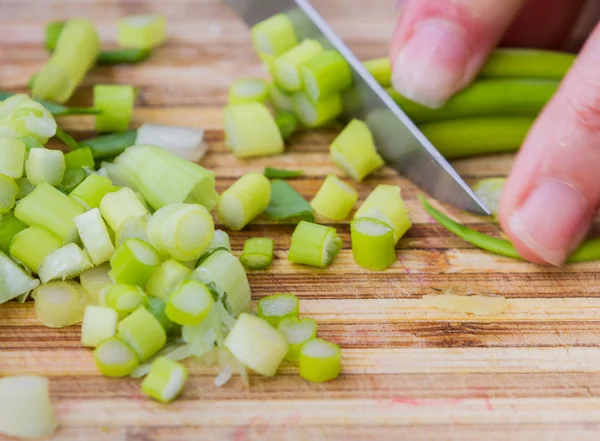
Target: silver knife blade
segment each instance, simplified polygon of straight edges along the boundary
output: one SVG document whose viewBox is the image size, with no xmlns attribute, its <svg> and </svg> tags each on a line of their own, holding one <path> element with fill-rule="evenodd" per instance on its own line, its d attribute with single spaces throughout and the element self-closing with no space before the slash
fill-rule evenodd
<svg viewBox="0 0 600 441">
<path fill-rule="evenodd" d="M 377 82 L 313 7 L 308 0 L 225 0 L 244 20 L 249 27 L 277 13 L 284 13 L 289 16 L 300 39 L 311 38 L 319 40 L 326 48 L 337 50 L 347 60 L 353 71 L 353 86 L 343 94 L 345 120 L 356 118 L 366 122 L 373 134 L 379 152 L 386 163 L 438 200 L 446 202 L 460 209 L 478 214 L 489 215 L 490 213 L 486 207 L 446 160 Z"/>
</svg>

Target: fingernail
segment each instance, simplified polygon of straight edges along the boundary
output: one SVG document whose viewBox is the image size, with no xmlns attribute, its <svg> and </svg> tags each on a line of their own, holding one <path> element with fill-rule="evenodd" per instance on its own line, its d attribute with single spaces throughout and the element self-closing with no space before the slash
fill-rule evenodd
<svg viewBox="0 0 600 441">
<path fill-rule="evenodd" d="M 461 86 L 464 79 L 470 52 L 464 33 L 460 28 L 448 21 L 440 19 L 429 19 L 417 25 L 412 35 L 400 51 L 394 63 L 392 82 L 395 89 L 409 99 L 430 107 L 437 108 L 443 105 Z"/>
<path fill-rule="evenodd" d="M 519 209 L 509 218 L 509 227 L 515 236 L 543 260 L 557 266 L 563 264 L 576 242 L 579 243 L 584 237 L 589 227 L 589 217 L 590 207 L 583 195 L 574 187 L 564 182 L 558 181 L 548 181 L 535 188 Z"/>
</svg>

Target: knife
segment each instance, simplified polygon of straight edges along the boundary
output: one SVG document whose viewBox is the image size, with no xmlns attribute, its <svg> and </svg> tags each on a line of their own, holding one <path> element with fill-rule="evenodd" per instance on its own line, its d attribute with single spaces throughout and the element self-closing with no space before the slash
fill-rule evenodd
<svg viewBox="0 0 600 441">
<path fill-rule="evenodd" d="M 285 13 L 291 20 L 300 40 L 308 38 L 317 39 L 325 48 L 337 50 L 348 62 L 353 72 L 353 86 L 343 93 L 344 111 L 343 118 L 349 120 L 356 118 L 366 122 L 373 134 L 379 153 L 390 166 L 435 198 L 472 213 L 486 215 L 491 214 L 486 207 L 446 160 L 377 82 L 313 7 L 308 0 L 225 0 L 243 19 L 247 25 L 251 26 L 278 13 Z"/>
</svg>

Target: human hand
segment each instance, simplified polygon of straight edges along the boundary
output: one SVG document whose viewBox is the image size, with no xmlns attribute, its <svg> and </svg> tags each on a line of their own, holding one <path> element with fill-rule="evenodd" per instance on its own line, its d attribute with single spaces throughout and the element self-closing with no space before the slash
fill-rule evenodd
<svg viewBox="0 0 600 441">
<path fill-rule="evenodd" d="M 558 91 L 542 112 L 524 142 L 503 191 L 500 210 L 501 225 L 521 255 L 530 261 L 560 265 L 585 237 L 600 206 L 600 24 L 597 24 L 571 70 L 565 78 Z M 438 107 L 473 80 L 493 49 L 502 42 L 514 46 L 563 48 L 584 5 L 585 0 L 406 0 L 394 36 L 390 52 L 393 68 L 392 84 L 402 94 L 425 105 Z"/>
</svg>

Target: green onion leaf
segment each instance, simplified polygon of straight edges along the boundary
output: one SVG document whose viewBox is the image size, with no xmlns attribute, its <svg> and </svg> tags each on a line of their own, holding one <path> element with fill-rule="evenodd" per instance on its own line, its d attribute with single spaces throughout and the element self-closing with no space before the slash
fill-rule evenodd
<svg viewBox="0 0 600 441">
<path fill-rule="evenodd" d="M 269 179 L 288 179 L 300 177 L 304 175 L 304 170 L 286 170 L 268 167 L 265 167 L 264 175 Z"/>
<path fill-rule="evenodd" d="M 282 180 L 271 180 L 271 198 L 265 212 L 268 218 L 274 221 L 297 223 L 302 220 L 311 222 L 315 219 L 313 209 L 307 201 L 293 188 L 286 182 Z"/>
<path fill-rule="evenodd" d="M 124 152 L 125 149 L 136 144 L 137 130 L 129 130 L 119 133 L 104 135 L 81 141 L 79 143 L 81 147 L 88 147 L 90 148 L 95 159 L 109 159 L 117 156 Z"/>
<path fill-rule="evenodd" d="M 120 49 L 104 50 L 100 51 L 99 55 L 97 60 L 98 64 L 110 65 L 119 64 L 135 64 L 147 59 L 151 52 L 149 49 L 143 49 L 138 48 L 134 49 Z"/>
</svg>

